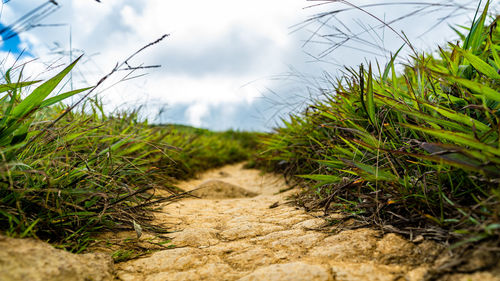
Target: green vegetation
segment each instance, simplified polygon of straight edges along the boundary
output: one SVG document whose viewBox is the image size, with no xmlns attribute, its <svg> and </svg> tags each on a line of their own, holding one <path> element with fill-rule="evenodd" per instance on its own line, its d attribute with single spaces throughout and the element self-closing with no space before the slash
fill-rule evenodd
<svg viewBox="0 0 500 281">
<path fill-rule="evenodd" d="M 500 228 L 500 34 L 497 17 L 488 25 L 488 3 L 482 13 L 478 12 L 471 26 L 462 34 L 457 32 L 463 40 L 458 44 L 451 43 L 445 48 L 439 49 L 438 55 L 423 54 L 415 55 L 400 75 L 396 72 L 394 63 L 397 53 L 384 69 L 371 65 L 357 69 L 349 68 L 346 75 L 331 83 L 332 90 L 313 102 L 303 113 L 293 115 L 273 134 L 263 140 L 264 150 L 261 154 L 260 163 L 294 178 L 301 178 L 311 187 L 309 194 L 299 199 L 310 208 L 336 209 L 349 214 L 348 218 L 356 218 L 361 225 L 376 225 L 386 230 L 413 236 L 420 234 L 437 240 L 474 241 L 490 238 L 499 240 Z"/>
<path fill-rule="evenodd" d="M 105 230 L 134 229 L 134 225 L 139 225 L 143 230 L 161 233 L 165 230 L 150 224 L 151 208 L 157 203 L 178 198 L 180 193 L 174 186 L 176 180 L 190 177 L 201 171 L 218 166 L 247 159 L 256 144 L 256 133 L 228 132 L 216 133 L 205 130 L 179 126 L 152 126 L 143 121 L 139 121 L 137 112 L 129 112 L 108 116 L 103 111 L 102 106 L 97 99 L 86 100 L 83 106 L 77 111 L 69 111 L 60 101 L 90 88 L 49 96 L 77 62 L 77 60 L 63 71 L 34 89 L 29 89 L 39 81 L 11 82 L 11 69 L 4 76 L 5 83 L 0 86 L 2 115 L 0 121 L 1 178 L 0 183 L 0 229 L 11 236 L 20 237 L 31 236 L 50 241 L 73 252 L 81 252 L 92 240 L 92 234 Z M 165 189 L 171 192 L 171 197 L 160 197 L 154 194 L 156 189 Z M 124 259 L 128 254 L 124 251 L 119 258 Z"/>
<path fill-rule="evenodd" d="M 255 151 L 258 145 L 258 136 L 263 135 L 259 133 L 235 131 L 231 130 L 223 132 L 214 132 L 204 129 L 181 125 L 167 125 L 154 127 L 168 134 L 168 143 L 173 146 L 182 148 L 182 152 L 172 157 L 176 164 L 168 174 L 179 179 L 185 179 L 193 176 L 197 173 L 214 167 L 218 167 L 227 164 L 239 162 L 250 158 Z"/>
</svg>

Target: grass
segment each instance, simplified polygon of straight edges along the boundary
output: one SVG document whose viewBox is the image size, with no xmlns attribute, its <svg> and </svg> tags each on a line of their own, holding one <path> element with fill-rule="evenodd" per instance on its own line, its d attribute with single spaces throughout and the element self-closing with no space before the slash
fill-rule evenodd
<svg viewBox="0 0 500 281">
<path fill-rule="evenodd" d="M 312 101 L 305 111 L 283 120 L 284 125 L 262 141 L 264 148 L 258 159 L 261 165 L 303 182 L 309 186 L 309 193 L 299 198 L 299 202 L 308 208 L 340 211 L 359 222 L 353 227 L 376 226 L 386 231 L 398 232 L 409 237 L 420 235 L 440 241 L 453 241 L 457 245 L 480 241 L 495 241 L 496 248 L 500 242 L 500 32 L 497 22 L 499 18 L 488 18 L 489 1 L 481 13 L 479 8 L 472 24 L 463 33 L 457 32 L 462 41 L 438 49 L 438 55 L 415 53 L 401 73 L 396 71 L 394 63 L 397 53 L 385 67 L 371 64 L 354 68 L 347 68 L 345 76 L 330 80 L 331 90 L 324 90 L 322 97 Z"/>
<path fill-rule="evenodd" d="M 167 125 L 154 127 L 169 135 L 168 140 L 171 145 L 178 147 L 182 147 L 182 153 L 172 156 L 176 164 L 170 174 L 179 179 L 185 179 L 191 177 L 200 172 L 211 168 L 238 162 L 249 159 L 255 151 L 258 145 L 258 137 L 263 134 L 252 132 L 243 132 L 231 130 L 223 132 L 214 132 L 209 130 L 180 125 Z"/>
<path fill-rule="evenodd" d="M 179 126 L 154 126 L 139 120 L 137 112 L 126 112 L 109 116 L 105 114 L 98 99 L 87 99 L 79 110 L 71 110 L 58 102 L 78 93 L 90 90 L 89 88 L 56 95 L 52 94 L 77 62 L 77 60 L 60 73 L 36 87 L 41 81 L 23 81 L 20 72 L 16 82 L 11 81 L 12 70 L 7 71 L 4 76 L 5 83 L 0 85 L 2 115 L 0 121 L 0 150 L 2 158 L 0 162 L 0 229 L 8 235 L 15 237 L 34 237 L 45 240 L 73 252 L 82 252 L 93 240 L 93 235 L 106 230 L 132 230 L 138 225 L 144 230 L 163 234 L 166 230 L 151 224 L 151 209 L 159 202 L 177 199 L 179 190 L 175 187 L 176 180 L 191 177 L 197 173 L 210 168 L 247 159 L 256 144 L 256 134 L 234 131 L 217 133 L 205 130 Z M 159 189 L 165 189 L 171 193 L 171 197 L 161 197 L 154 194 Z M 126 259 L 131 253 L 125 252 L 116 254 L 118 259 Z"/>
</svg>

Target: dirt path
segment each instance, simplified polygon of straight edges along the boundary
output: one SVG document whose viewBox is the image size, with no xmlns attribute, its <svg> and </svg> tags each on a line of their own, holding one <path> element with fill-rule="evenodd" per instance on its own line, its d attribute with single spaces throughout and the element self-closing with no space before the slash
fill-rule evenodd
<svg viewBox="0 0 500 281">
<path fill-rule="evenodd" d="M 323 224 L 324 220 L 313 216 L 298 208 L 285 204 L 286 198 L 292 191 L 276 194 L 287 186 L 279 177 L 271 175 L 261 175 L 259 171 L 242 169 L 242 164 L 237 164 L 208 172 L 199 179 L 186 182 L 179 185 L 187 191 L 202 186 L 197 192 L 203 199 L 187 199 L 164 206 L 163 212 L 157 215 L 158 222 L 164 223 L 171 229 L 179 231 L 171 235 L 177 248 L 155 252 L 149 256 L 123 263 L 117 265 L 117 278 L 124 281 L 135 280 L 326 280 L 421 280 L 436 256 L 443 252 L 443 248 L 429 241 L 410 242 L 394 234 L 383 234 L 375 230 L 363 229 L 341 232 L 333 236 L 313 229 Z M 487 281 L 489 276 L 475 276 Z M 458 275 L 455 280 L 467 280 Z"/>
</svg>

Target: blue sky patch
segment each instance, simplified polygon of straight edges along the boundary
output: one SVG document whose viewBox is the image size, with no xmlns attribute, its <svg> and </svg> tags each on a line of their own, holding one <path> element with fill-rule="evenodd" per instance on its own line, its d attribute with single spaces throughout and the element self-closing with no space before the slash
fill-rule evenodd
<svg viewBox="0 0 500 281">
<path fill-rule="evenodd" d="M 13 54 L 18 55 L 22 53 L 23 49 L 20 48 L 21 44 L 21 40 L 17 33 L 8 26 L 3 25 L 5 24 L 0 23 L 0 34 L 2 38 L 0 49 L 1 51 L 10 52 Z M 26 55 L 30 55 L 29 50 L 25 49 L 24 52 L 23 56 Z"/>
</svg>

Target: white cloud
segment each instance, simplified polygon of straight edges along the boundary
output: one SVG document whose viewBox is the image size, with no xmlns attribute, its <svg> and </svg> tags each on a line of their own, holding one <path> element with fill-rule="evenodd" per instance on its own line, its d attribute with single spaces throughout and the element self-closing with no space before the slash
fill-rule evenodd
<svg viewBox="0 0 500 281">
<path fill-rule="evenodd" d="M 59 0 L 63 7 L 43 22 L 72 24 L 72 46 L 89 54 L 100 53 L 96 56 L 87 56 L 87 61 L 80 63 L 75 74 L 75 84 L 94 83 L 119 61 L 166 32 L 172 34 L 169 38 L 135 58 L 133 63 L 162 64 L 162 69 L 152 70 L 150 76 L 117 85 L 104 93 L 109 108 L 125 104 L 132 105 L 149 101 L 158 104 L 166 103 L 170 107 L 185 106 L 185 121 L 193 125 L 216 126 L 205 122 L 213 114 L 211 109 L 234 108 L 255 104 L 257 100 L 267 88 L 281 88 L 285 82 L 273 81 L 268 77 L 288 71 L 288 63 L 306 74 L 318 74 L 324 66 L 332 73 L 337 69 L 327 64 L 305 64 L 309 58 L 301 49 L 302 43 L 317 26 L 312 26 L 291 35 L 289 27 L 306 19 L 312 14 L 339 6 L 338 4 L 305 10 L 301 8 L 316 3 L 302 0 L 255 0 L 251 1 L 217 0 L 168 1 L 162 0 L 104 0 L 101 4 L 91 0 Z M 21 35 L 21 39 L 33 47 L 35 53 L 44 59 L 57 40 L 61 45 L 61 49 L 68 50 L 69 38 L 69 26 L 39 28 Z M 4 5 L 2 20 L 9 23 L 45 0 L 11 1 L 9 5 Z M 360 62 L 368 54 L 349 49 L 340 49 L 331 57 L 341 64 L 353 65 Z M 396 25 L 397 30 L 404 29 L 410 37 L 426 29 L 424 23 L 431 23 L 433 19 L 421 17 L 413 21 Z M 352 30 L 361 29 L 354 20 L 359 19 L 367 23 L 376 24 L 364 14 L 348 12 L 338 17 Z M 434 41 L 453 36 L 445 24 L 425 39 L 429 46 L 434 46 Z M 394 17 L 401 14 L 406 9 L 393 7 L 372 10 L 380 17 Z M 386 48 L 393 51 L 402 44 L 399 39 L 386 30 Z M 218 115 L 226 119 L 240 120 L 239 112 L 230 110 Z M 323 46 L 311 44 L 305 49 L 315 55 L 322 50 Z M 367 41 L 376 42 L 378 38 L 367 36 Z M 341 23 L 333 22 L 330 31 Z M 226 123 L 230 126 L 238 127 L 238 123 Z M 358 4 L 369 1 L 352 1 Z M 227 118 L 230 114 L 236 118 Z"/>
<path fill-rule="evenodd" d="M 196 103 L 193 105 L 189 106 L 186 112 L 186 116 L 184 116 L 188 119 L 189 123 L 195 126 L 199 127 L 203 125 L 203 121 L 202 119 L 207 116 L 208 112 L 208 105 L 200 103 Z"/>
<path fill-rule="evenodd" d="M 0 18 L 4 23 L 7 22 L 11 22 L 17 19 L 18 16 L 16 12 L 12 9 L 10 5 L 1 5 L 0 7 L 1 15 L 0 13 Z"/>
</svg>

